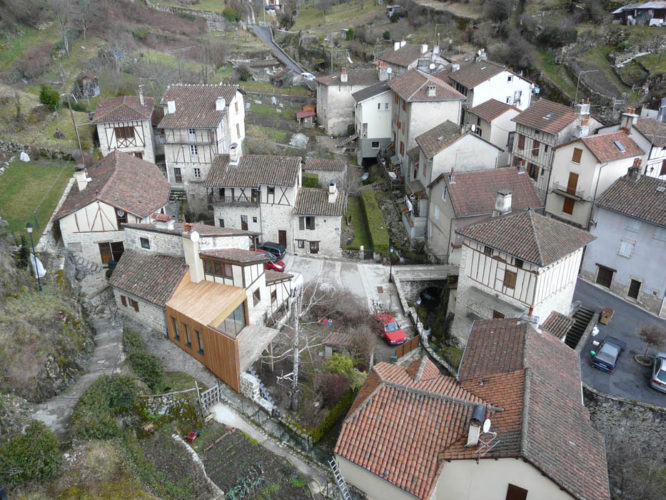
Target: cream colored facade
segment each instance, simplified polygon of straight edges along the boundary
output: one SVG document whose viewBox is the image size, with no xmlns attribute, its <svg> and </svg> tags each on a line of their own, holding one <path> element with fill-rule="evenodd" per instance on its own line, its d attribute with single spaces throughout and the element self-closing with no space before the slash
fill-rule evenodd
<svg viewBox="0 0 666 500">
<path fill-rule="evenodd" d="M 339 468 L 346 482 L 354 486 L 365 493 L 369 500 L 413 500 L 418 498 L 397 487 L 373 473 L 336 454 L 335 457 L 338 463 Z"/>
<path fill-rule="evenodd" d="M 137 156 L 151 163 L 155 163 L 154 141 L 153 137 L 152 124 L 150 120 L 135 120 L 126 122 L 117 122 L 97 123 L 97 130 L 102 156 L 106 156 L 113 151 L 117 150 Z"/>
</svg>

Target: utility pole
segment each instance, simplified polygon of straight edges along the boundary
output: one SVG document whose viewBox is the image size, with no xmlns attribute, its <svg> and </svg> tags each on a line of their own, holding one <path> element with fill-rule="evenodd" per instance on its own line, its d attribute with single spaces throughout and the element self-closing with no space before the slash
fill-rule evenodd
<svg viewBox="0 0 666 500">
<path fill-rule="evenodd" d="M 71 93 L 67 93 L 67 99 L 70 116 L 72 121 L 77 140 L 78 145 L 79 149 L 81 162 L 85 165 L 81 142 L 79 134 L 77 125 L 75 121 L 71 105 L 71 101 L 70 99 Z"/>
<path fill-rule="evenodd" d="M 299 346 L 300 342 L 300 317 L 301 311 L 302 291 L 301 289 L 296 297 L 292 309 L 293 331 L 293 365 L 292 380 L 291 403 L 292 412 L 298 410 L 298 387 L 299 365 L 299 360 L 300 350 Z"/>
</svg>

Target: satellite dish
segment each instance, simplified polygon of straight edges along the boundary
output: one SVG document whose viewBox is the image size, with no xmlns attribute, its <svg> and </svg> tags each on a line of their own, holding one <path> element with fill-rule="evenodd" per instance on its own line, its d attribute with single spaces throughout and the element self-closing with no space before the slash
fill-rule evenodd
<svg viewBox="0 0 666 500">
<path fill-rule="evenodd" d="M 123 217 L 125 215 L 125 211 L 121 210 L 122 209 L 117 209 L 117 214 L 119 217 Z"/>
<path fill-rule="evenodd" d="M 391 74 L 392 72 L 392 68 L 390 67 L 388 67 L 386 71 L 387 71 L 388 74 Z"/>
<path fill-rule="evenodd" d="M 431 63 L 429 66 L 430 70 L 434 70 L 436 66 L 434 63 Z"/>
<path fill-rule="evenodd" d="M 483 431 L 484 433 L 488 433 L 490 431 L 491 425 L 491 420 L 489 419 L 485 419 L 483 426 Z"/>
</svg>

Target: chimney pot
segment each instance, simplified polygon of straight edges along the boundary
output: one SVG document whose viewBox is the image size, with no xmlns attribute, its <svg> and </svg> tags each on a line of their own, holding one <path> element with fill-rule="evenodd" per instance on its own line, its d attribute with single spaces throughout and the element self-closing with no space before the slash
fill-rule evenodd
<svg viewBox="0 0 666 500">
<path fill-rule="evenodd" d="M 139 85 L 138 87 L 139 93 L 139 98 L 140 104 L 141 106 L 145 106 L 145 104 L 143 92 L 143 85 Z"/>
<path fill-rule="evenodd" d="M 436 90 L 436 86 L 434 83 L 430 82 L 427 86 L 427 96 L 430 97 L 436 97 L 437 93 Z"/>
<path fill-rule="evenodd" d="M 168 114 L 174 114 L 176 111 L 176 104 L 174 100 L 171 100 L 167 101 L 167 110 Z"/>
<path fill-rule="evenodd" d="M 190 223 L 186 222 L 184 225 L 184 229 L 185 233 L 190 233 L 192 230 L 192 223 Z"/>
<path fill-rule="evenodd" d="M 346 83 L 348 80 L 348 76 L 346 68 L 342 68 L 341 71 L 340 77 L 340 81 Z"/>
<path fill-rule="evenodd" d="M 421 46 L 421 50 L 420 51 L 422 55 L 426 53 L 428 49 L 428 46 L 426 42 L 424 41 Z"/>
<path fill-rule="evenodd" d="M 226 101 L 224 97 L 217 97 L 216 102 L 216 110 L 219 111 L 224 111 L 226 105 Z"/>
<path fill-rule="evenodd" d="M 495 206 L 493 212 L 493 216 L 504 215 L 510 213 L 512 209 L 512 191 L 508 189 L 501 189 L 497 191 Z"/>
</svg>

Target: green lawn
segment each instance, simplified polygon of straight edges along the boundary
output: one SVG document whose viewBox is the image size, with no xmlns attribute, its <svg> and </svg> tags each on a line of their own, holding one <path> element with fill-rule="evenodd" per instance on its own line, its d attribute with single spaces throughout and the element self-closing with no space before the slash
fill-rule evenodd
<svg viewBox="0 0 666 500">
<path fill-rule="evenodd" d="M 244 91 L 255 92 L 270 93 L 278 95 L 280 94 L 289 95 L 308 96 L 311 92 L 308 88 L 303 86 L 283 87 L 276 87 L 269 82 L 257 81 L 250 81 L 246 82 L 240 82 L 240 86 Z"/>
<path fill-rule="evenodd" d="M 329 8 L 324 17 L 321 10 L 311 6 L 300 9 L 294 25 L 291 30 L 296 31 L 304 29 L 318 29 L 323 32 L 331 29 L 332 25 L 342 23 L 348 23 L 349 27 L 362 24 L 366 21 L 358 18 L 374 12 L 385 12 L 385 7 L 370 0 L 352 0 Z"/>
<path fill-rule="evenodd" d="M 0 178 L 0 215 L 9 222 L 9 230 L 19 234 L 24 232 L 26 223 L 30 221 L 35 225 L 33 214 L 36 210 L 39 226 L 39 231 L 35 231 L 34 235 L 37 240 L 45 227 L 73 172 L 73 166 L 67 162 L 31 162 L 27 163 L 15 161 Z"/>
<path fill-rule="evenodd" d="M 349 247 L 354 248 L 360 248 L 361 244 L 366 249 L 371 249 L 371 244 L 370 235 L 368 229 L 365 216 L 360 199 L 355 197 L 349 197 L 347 203 L 347 210 L 346 217 L 351 217 L 351 224 L 347 226 L 353 230 L 354 238 Z"/>
<path fill-rule="evenodd" d="M 636 59 L 649 71 L 653 74 L 662 73 L 666 73 L 666 57 L 664 57 L 663 52 L 659 52 L 644 56 Z"/>
<path fill-rule="evenodd" d="M 196 10 L 219 11 L 221 12 L 225 6 L 225 2 L 222 0 L 199 0 L 195 3 L 189 4 L 185 4 L 181 2 L 174 0 L 162 0 L 163 5 L 178 7 L 186 7 L 190 9 Z"/>
<path fill-rule="evenodd" d="M 246 133 L 248 137 L 258 139 L 266 140 L 280 144 L 287 144 L 290 133 L 288 131 L 272 128 L 253 125 L 246 125 Z"/>
<path fill-rule="evenodd" d="M 549 79 L 560 87 L 571 96 L 575 96 L 575 85 L 571 83 L 564 67 L 555 63 L 555 58 L 542 50 L 538 49 L 536 51 L 538 65 Z"/>
</svg>

